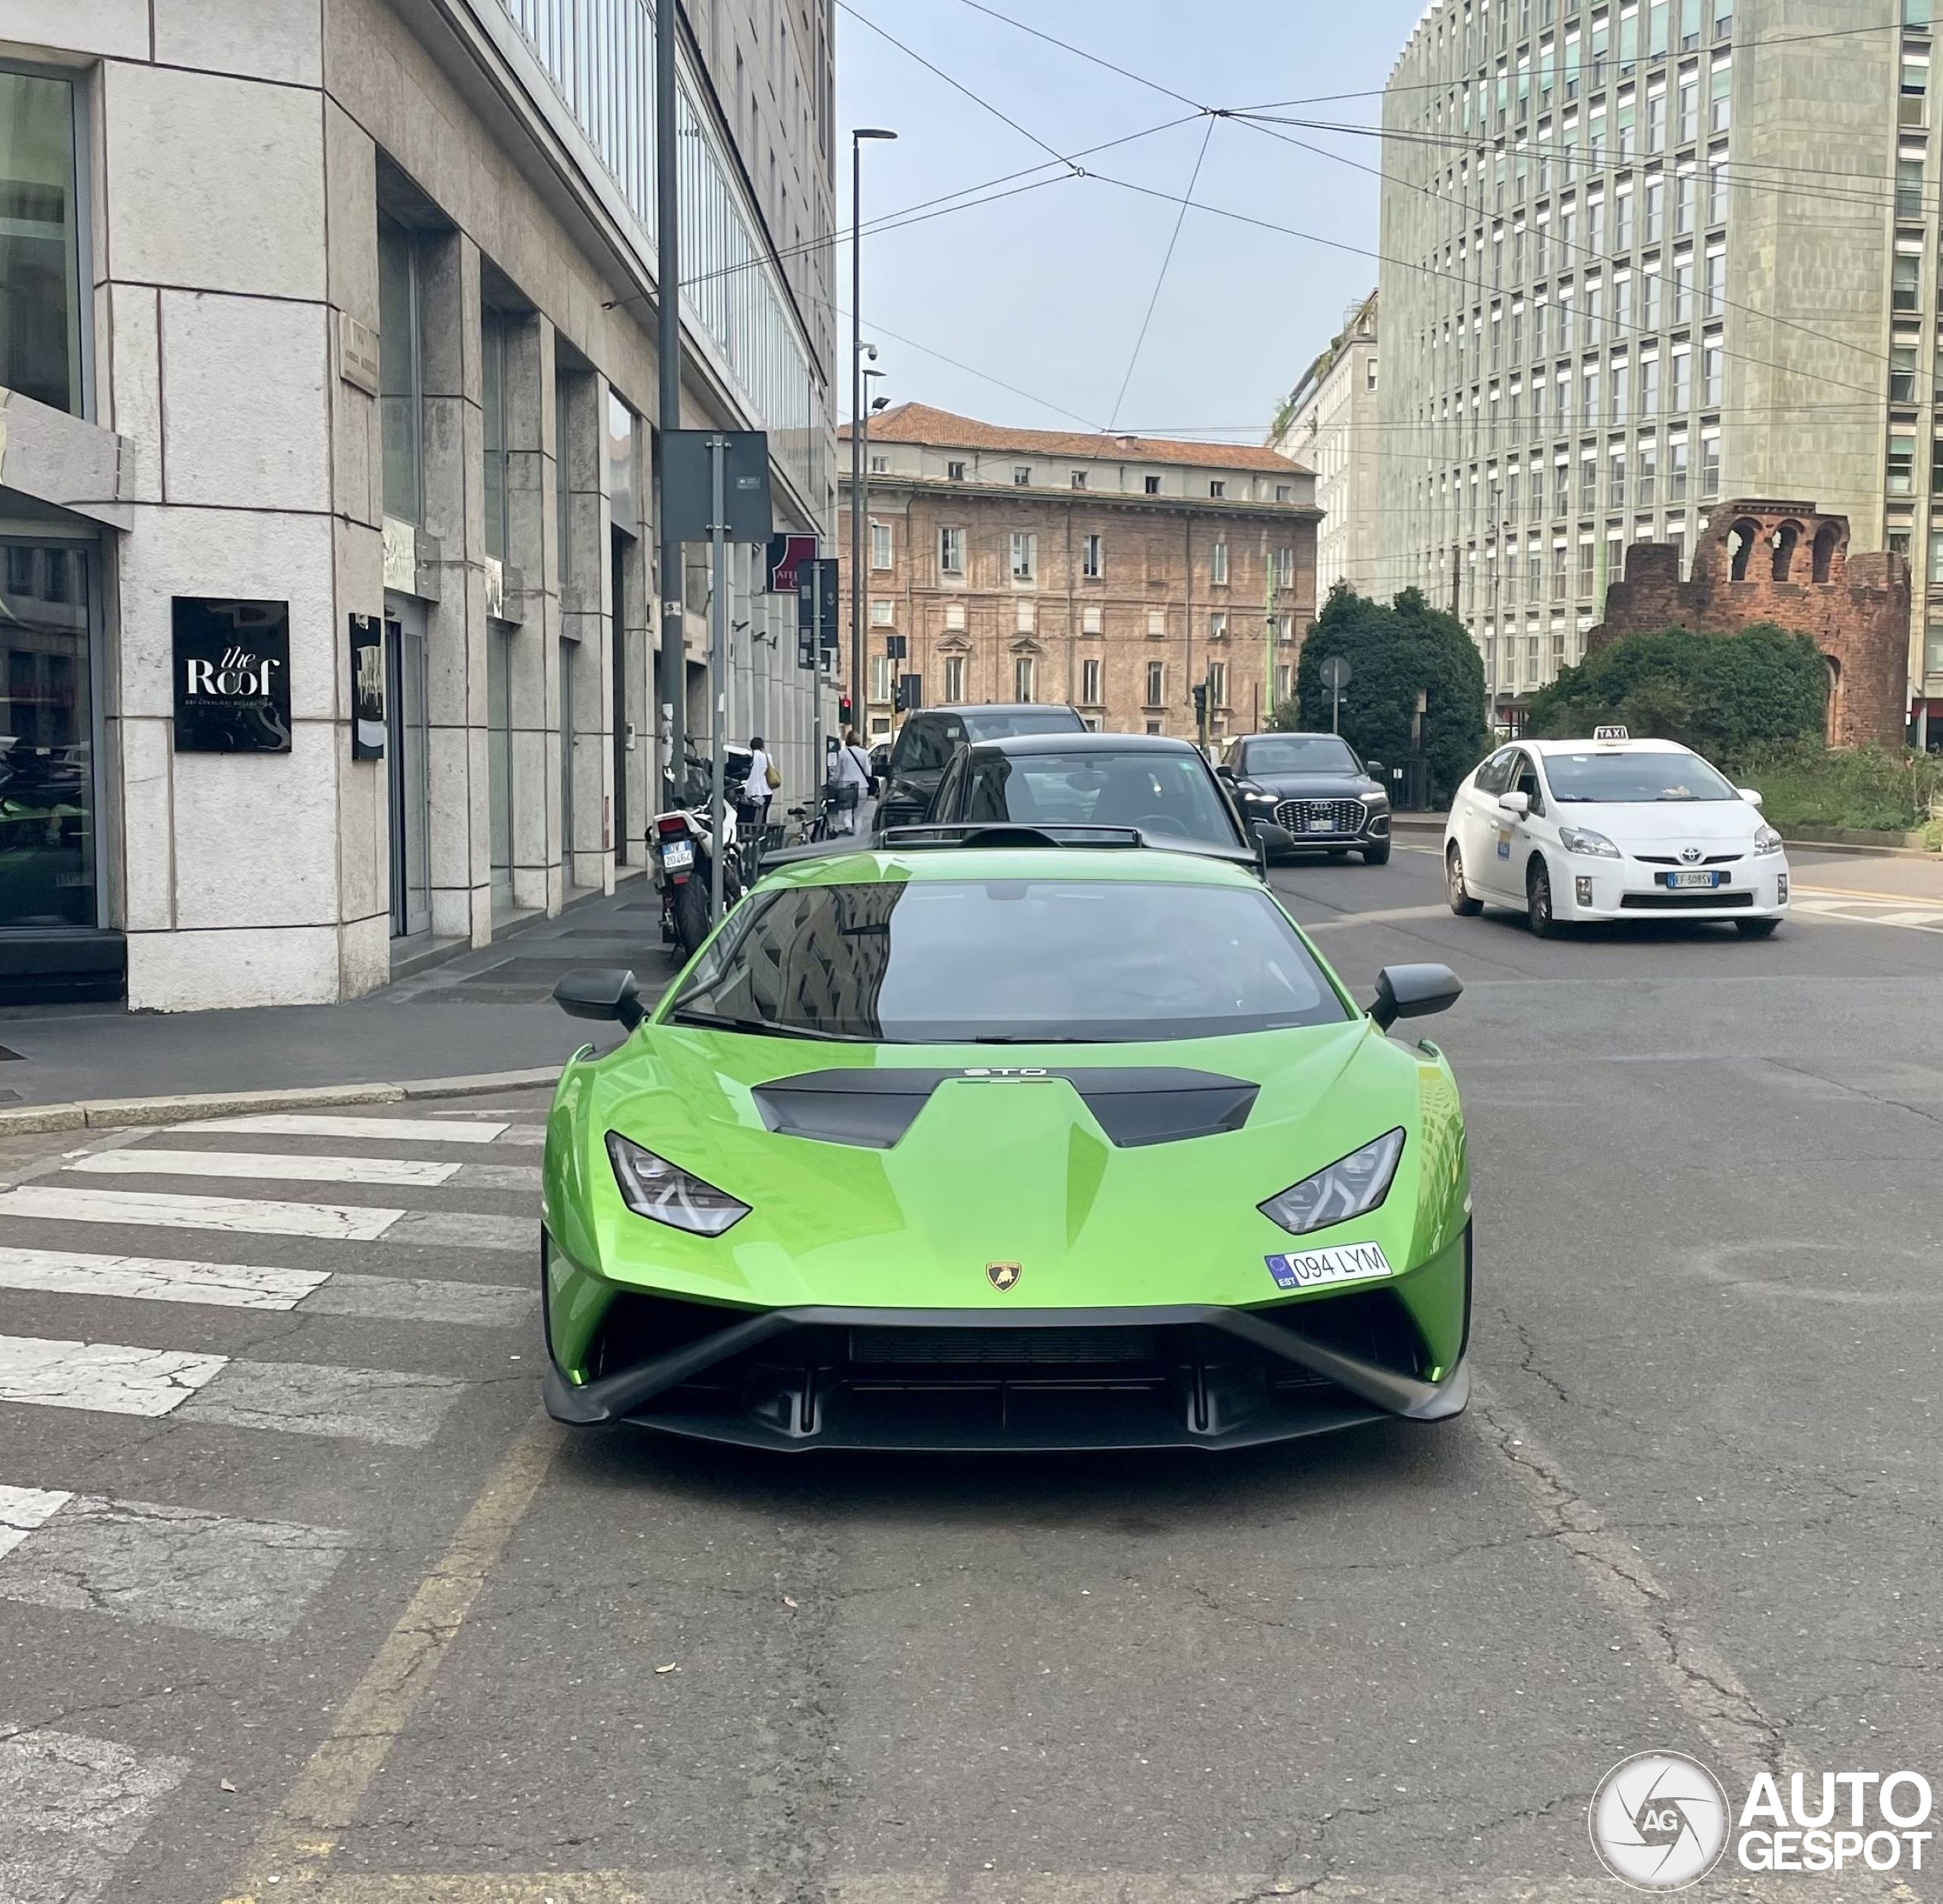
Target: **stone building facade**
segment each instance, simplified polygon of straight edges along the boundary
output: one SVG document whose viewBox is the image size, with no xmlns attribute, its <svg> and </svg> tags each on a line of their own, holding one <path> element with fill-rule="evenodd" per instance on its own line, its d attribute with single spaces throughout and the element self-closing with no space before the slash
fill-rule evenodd
<svg viewBox="0 0 1943 1904">
<path fill-rule="evenodd" d="M 1311 472 L 1268 448 L 1009 429 L 910 403 L 872 419 L 868 446 L 866 632 L 868 737 L 893 732 L 900 680 L 924 704 L 1034 700 L 1072 704 L 1093 727 L 1107 731 L 1195 733 L 1194 685 L 1208 684 L 1212 735 L 1252 730 L 1291 692 L 1299 644 L 1315 615 L 1317 509 Z M 849 555 L 849 497 L 839 506 L 839 550 Z M 902 636 L 907 657 L 893 661 L 886 638 Z"/>
<path fill-rule="evenodd" d="M 1381 458 L 1377 419 L 1378 400 L 1378 295 L 1374 292 L 1346 314 L 1343 329 L 1298 380 L 1270 437 L 1270 447 L 1315 471 L 1317 503 L 1323 515 L 1318 535 L 1317 586 L 1320 600 L 1340 580 L 1366 597 L 1375 594 Z"/>
<path fill-rule="evenodd" d="M 691 613 L 683 680 L 659 679 L 657 602 L 675 588 L 699 606 L 698 547 L 668 590 L 656 578 L 657 408 L 653 0 L 9 0 L 0 15 L 0 985 L 94 976 L 146 1008 L 335 1001 L 641 872 L 659 780 L 660 706 L 679 695 L 705 734 L 705 620 Z M 828 532 L 834 502 L 831 259 L 833 133 L 831 0 L 686 0 L 679 28 L 685 424 L 768 430 L 777 528 Z M 180 602 L 229 604 L 269 628 L 287 611 L 285 744 L 262 752 L 201 752 L 183 744 Z M 735 560 L 731 723 L 763 728 L 792 786 L 814 783 L 810 678 L 795 667 L 792 605 L 761 594 L 758 550 Z"/>
<path fill-rule="evenodd" d="M 1664 543 L 1637 543 L 1627 551 L 1624 578 L 1608 587 L 1605 620 L 1588 635 L 1589 652 L 1629 634 L 1679 627 L 1703 633 L 1729 634 L 1767 622 L 1813 638 L 1829 668 L 1828 738 L 1832 745 L 1900 746 L 1905 735 L 1907 646 L 1912 589 L 1908 561 L 1897 552 L 1850 555 L 1847 519 L 1819 512 L 1813 503 L 1733 499 L 1717 510 L 1694 548 L 1690 578 L 1681 579 L 1677 552 Z"/>
</svg>

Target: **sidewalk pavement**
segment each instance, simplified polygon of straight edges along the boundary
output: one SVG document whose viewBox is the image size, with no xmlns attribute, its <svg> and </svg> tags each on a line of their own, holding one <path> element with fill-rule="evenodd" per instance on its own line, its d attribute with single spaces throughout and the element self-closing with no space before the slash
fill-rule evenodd
<svg viewBox="0 0 1943 1904">
<path fill-rule="evenodd" d="M 563 913 L 354 1003 L 164 1014 L 128 1012 L 119 1004 L 26 1006 L 0 1010 L 0 1121 L 14 1106 L 491 1076 L 558 1066 L 583 1044 L 604 1042 L 600 1026 L 568 1018 L 550 1000 L 553 984 L 565 971 L 582 966 L 631 966 L 647 999 L 660 996 L 677 969 L 660 940 L 660 897 L 649 878 L 634 877 L 610 897 L 582 900 Z"/>
</svg>

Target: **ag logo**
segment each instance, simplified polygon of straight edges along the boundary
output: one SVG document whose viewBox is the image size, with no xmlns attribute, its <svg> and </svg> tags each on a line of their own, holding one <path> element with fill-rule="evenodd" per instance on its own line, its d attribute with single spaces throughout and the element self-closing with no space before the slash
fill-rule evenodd
<svg viewBox="0 0 1943 1904">
<path fill-rule="evenodd" d="M 1018 1263 L 990 1263 L 985 1267 L 985 1274 L 994 1288 L 1000 1293 L 1007 1293 L 1016 1286 L 1022 1274 L 1022 1267 Z"/>
<path fill-rule="evenodd" d="M 1689 865 L 1698 862 L 1703 857 L 1702 850 L 1696 846 L 1689 846 L 1681 850 L 1680 856 L 1683 862 Z"/>
<path fill-rule="evenodd" d="M 1607 1773 L 1594 1793 L 1589 1811 L 1589 1831 L 1596 1854 L 1611 1874 L 1637 1889 L 1657 1892 L 1678 1891 L 1696 1883 L 1711 1870 L 1725 1849 L 1731 1816 L 1725 1792 L 1713 1774 L 1695 1759 L 1673 1752 L 1647 1752 L 1624 1760 Z"/>
</svg>

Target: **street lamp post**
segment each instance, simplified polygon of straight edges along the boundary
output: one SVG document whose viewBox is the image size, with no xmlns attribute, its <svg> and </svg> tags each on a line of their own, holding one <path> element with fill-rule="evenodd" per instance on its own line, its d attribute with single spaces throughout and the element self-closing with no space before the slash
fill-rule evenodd
<svg viewBox="0 0 1943 1904">
<path fill-rule="evenodd" d="M 861 146 L 864 140 L 892 140 L 898 136 L 894 131 L 877 127 L 853 129 L 852 233 L 852 342 L 853 380 L 852 487 L 850 682 L 853 720 L 862 719 L 867 707 L 863 678 L 865 536 L 864 476 L 868 423 L 864 396 L 861 314 Z"/>
</svg>

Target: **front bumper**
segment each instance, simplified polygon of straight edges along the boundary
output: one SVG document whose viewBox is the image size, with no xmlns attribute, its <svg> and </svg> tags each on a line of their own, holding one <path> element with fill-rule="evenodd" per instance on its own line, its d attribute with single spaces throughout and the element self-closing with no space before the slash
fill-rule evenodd
<svg viewBox="0 0 1943 1904">
<path fill-rule="evenodd" d="M 1463 1349 L 1448 1369 L 1426 1367 L 1428 1349 L 1391 1289 L 1360 1285 L 1330 1296 L 1249 1310 L 1204 1305 L 1088 1310 L 889 1310 L 819 1306 L 751 1312 L 643 1294 L 618 1298 L 603 1326 L 586 1382 L 569 1382 L 549 1353 L 543 1393 L 551 1415 L 576 1426 L 629 1423 L 690 1438 L 773 1449 L 1037 1452 L 1175 1448 L 1230 1448 L 1290 1439 L 1393 1417 L 1428 1423 L 1456 1415 L 1469 1398 Z M 1469 1225 L 1428 1269 L 1461 1277 L 1467 1334 L 1472 1272 Z"/>
<path fill-rule="evenodd" d="M 1294 853 L 1321 852 L 1388 844 L 1391 837 L 1391 813 L 1388 806 L 1372 809 L 1357 802 L 1299 802 L 1285 799 L 1273 805 L 1249 801 L 1245 817 L 1280 824 L 1295 836 L 1295 846 L 1278 850 L 1283 857 Z M 1332 823 L 1326 830 L 1319 827 L 1320 814 L 1286 813 L 1291 806 L 1343 809 L 1328 815 Z"/>
<path fill-rule="evenodd" d="M 1551 863 L 1554 913 L 1561 922 L 1635 922 L 1672 919 L 1711 921 L 1785 918 L 1789 903 L 1790 872 L 1784 854 L 1740 858 L 1717 868 L 1727 882 L 1712 890 L 1673 891 L 1663 882 L 1668 868 L 1630 859 L 1619 861 L 1568 855 Z"/>
</svg>

